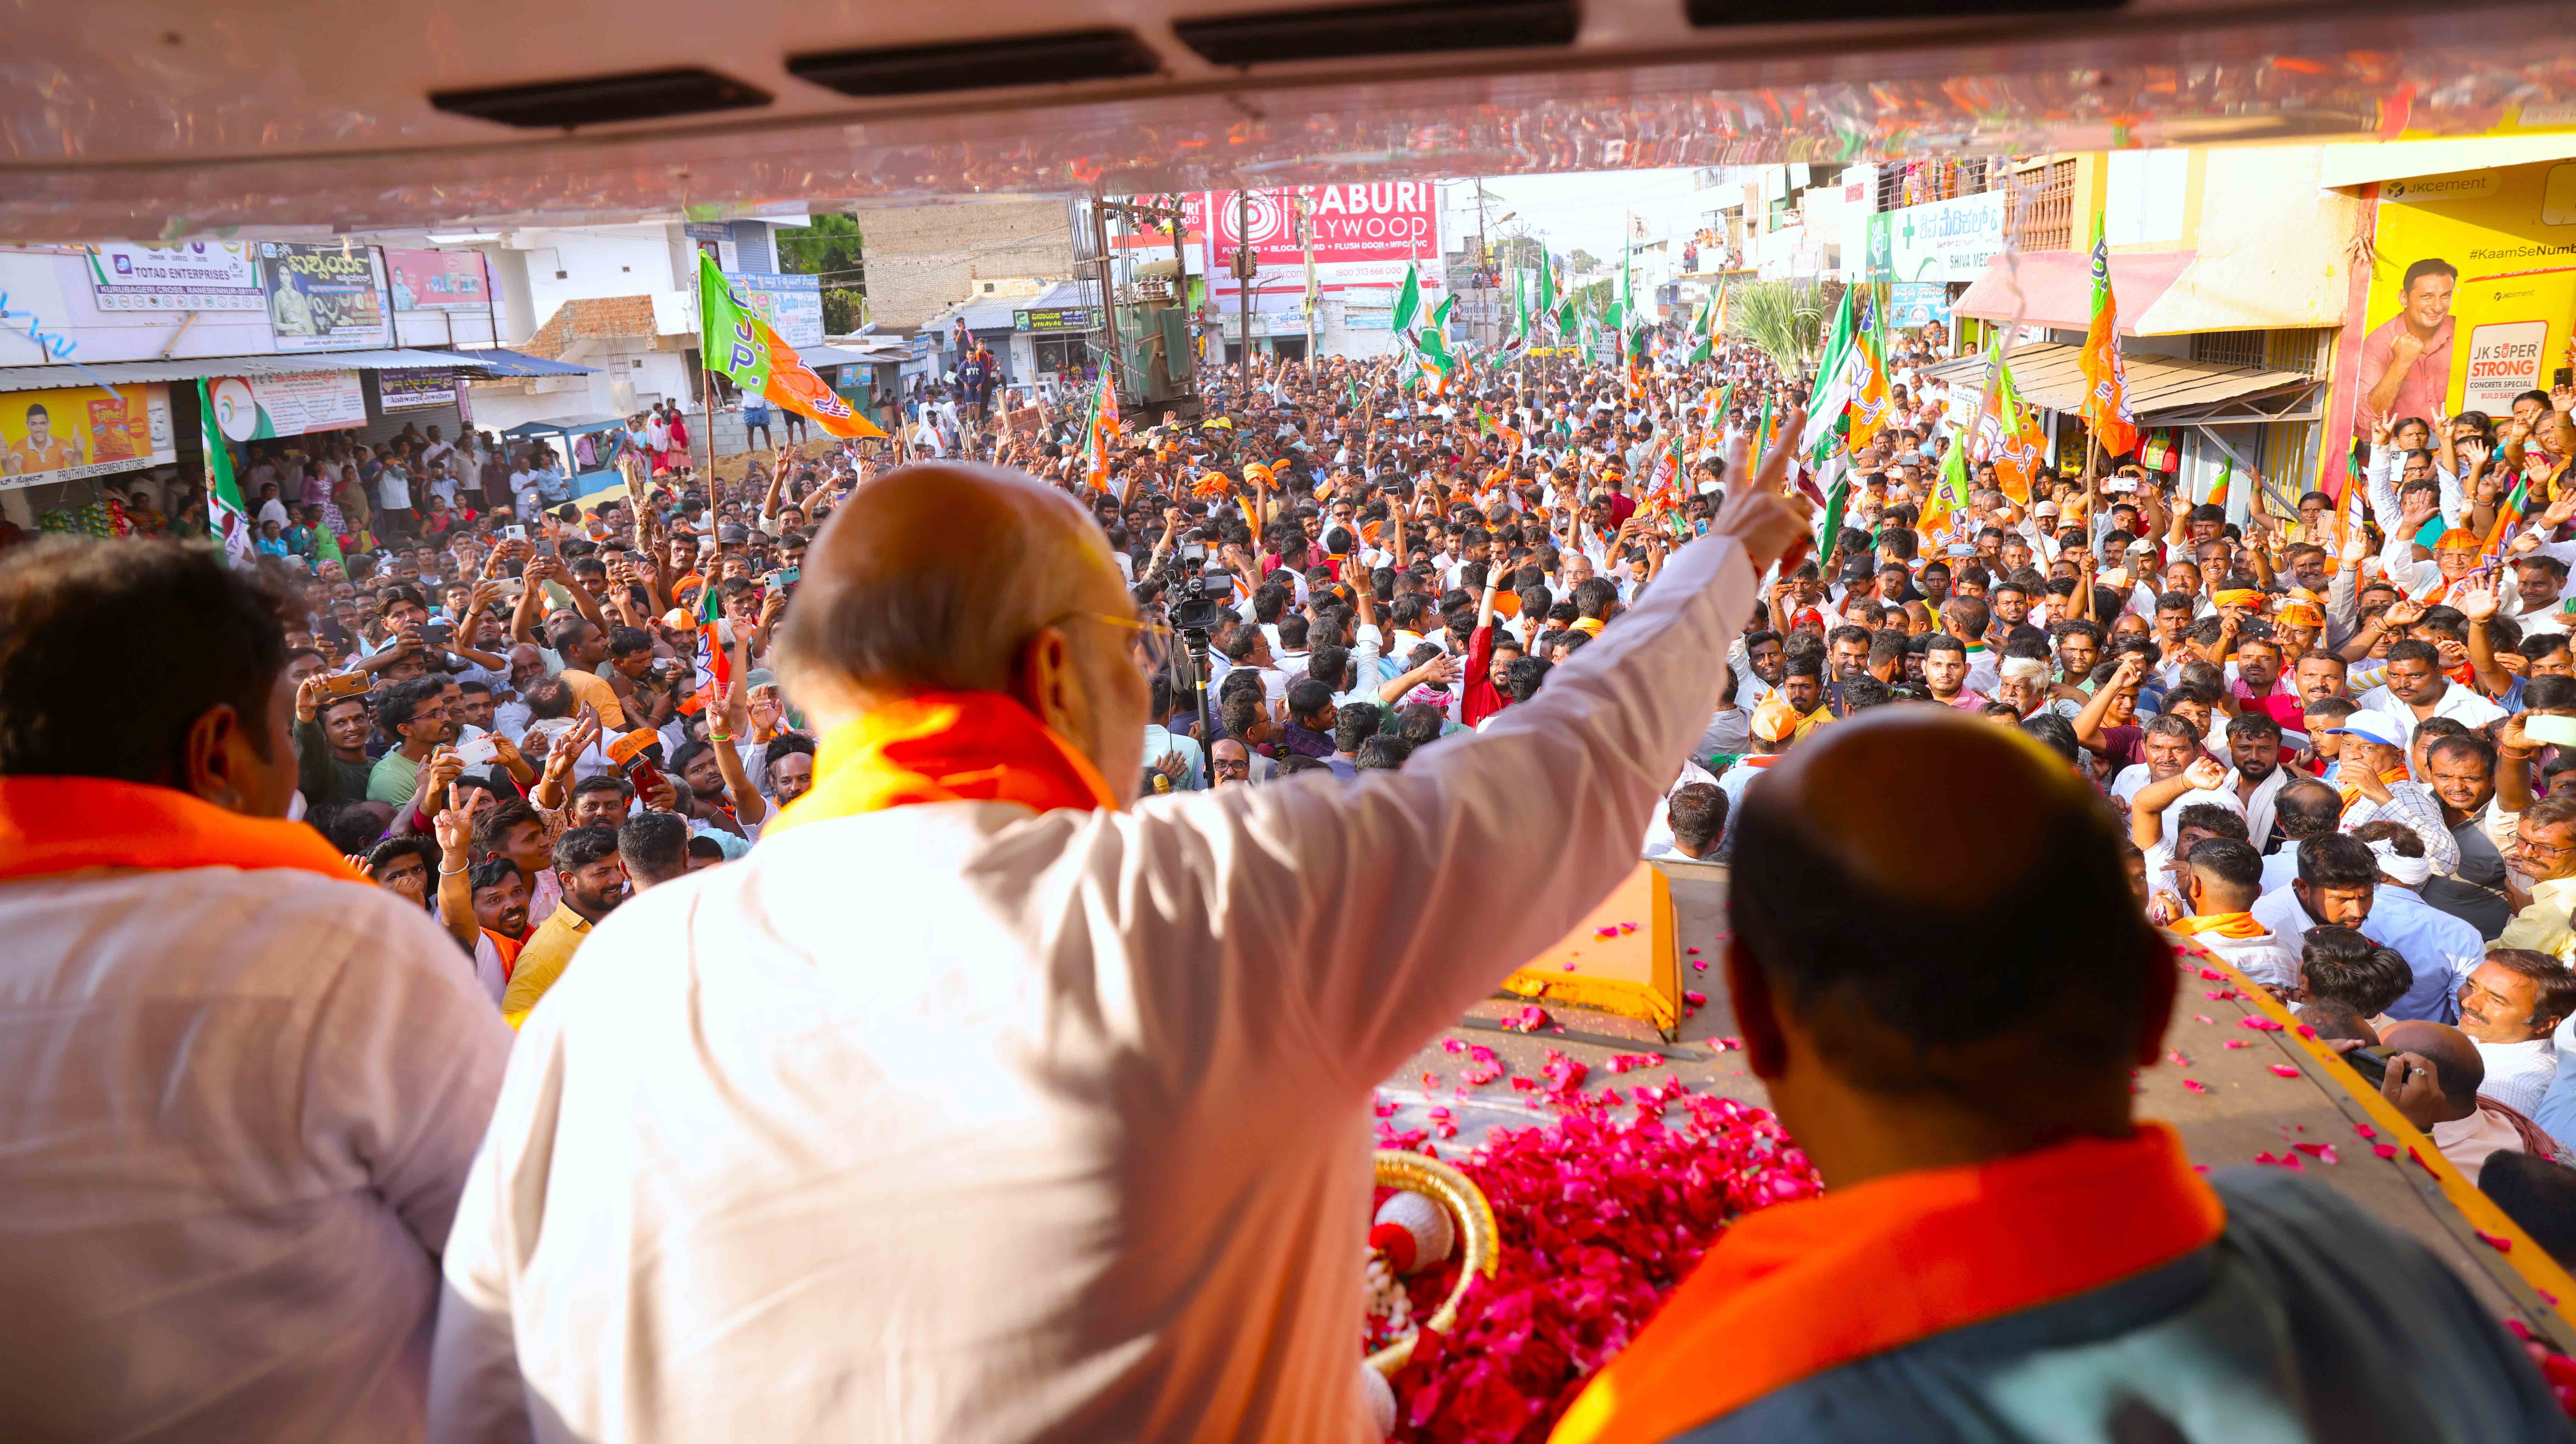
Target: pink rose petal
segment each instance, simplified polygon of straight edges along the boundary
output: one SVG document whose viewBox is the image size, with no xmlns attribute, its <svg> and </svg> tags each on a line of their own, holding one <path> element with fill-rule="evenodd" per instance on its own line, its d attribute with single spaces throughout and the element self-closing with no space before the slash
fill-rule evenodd
<svg viewBox="0 0 2576 1444">
<path fill-rule="evenodd" d="M 2301 1076 L 2300 1070 L 2295 1066 L 2283 1064 L 2273 1064 L 2268 1066 L 2275 1075 L 2285 1078 L 2296 1078 Z"/>
<path fill-rule="evenodd" d="M 2509 1252 L 2513 1246 L 2512 1239 L 2473 1227 L 2473 1235 L 2482 1243 L 2499 1252 Z"/>
<path fill-rule="evenodd" d="M 2373 1152 L 2375 1156 L 2383 1160 L 2396 1158 L 2398 1150 L 2394 1145 L 2383 1143 L 2373 1145 Z"/>
<path fill-rule="evenodd" d="M 2258 1015 L 2248 1015 L 2238 1020 L 2239 1026 L 2259 1031 L 2274 1032 L 2283 1030 L 2283 1025 L 2273 1019 Z"/>
<path fill-rule="evenodd" d="M 2211 1091 L 2208 1086 L 2195 1079 L 2184 1079 L 2183 1085 L 2189 1092 L 2205 1094 Z"/>
<path fill-rule="evenodd" d="M 1707 1001 L 1706 995 L 1696 991 L 1685 991 L 1683 997 L 1686 1004 L 1694 1008 L 1704 1006 Z"/>
</svg>

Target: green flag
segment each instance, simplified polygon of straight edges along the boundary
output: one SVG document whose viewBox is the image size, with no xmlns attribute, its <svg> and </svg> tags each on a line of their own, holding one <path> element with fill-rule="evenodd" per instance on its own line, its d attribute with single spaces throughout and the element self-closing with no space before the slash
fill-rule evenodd
<svg viewBox="0 0 2576 1444">
<path fill-rule="evenodd" d="M 229 560 L 236 565 L 246 565 L 253 552 L 253 524 L 237 482 L 227 440 L 206 379 L 197 380 L 201 423 L 201 442 L 208 499 L 210 535 L 221 542 Z"/>
<path fill-rule="evenodd" d="M 1542 247 L 1538 284 L 1539 290 L 1539 311 L 1544 316 L 1553 319 L 1559 309 L 1558 289 L 1550 257 Z"/>
<path fill-rule="evenodd" d="M 1432 327 L 1445 331 L 1449 316 L 1456 299 L 1453 291 L 1432 309 L 1431 320 Z"/>
<path fill-rule="evenodd" d="M 1400 335 L 1410 335 L 1414 329 L 1421 311 L 1421 292 L 1417 267 L 1410 261 L 1393 306 L 1391 328 Z"/>
</svg>

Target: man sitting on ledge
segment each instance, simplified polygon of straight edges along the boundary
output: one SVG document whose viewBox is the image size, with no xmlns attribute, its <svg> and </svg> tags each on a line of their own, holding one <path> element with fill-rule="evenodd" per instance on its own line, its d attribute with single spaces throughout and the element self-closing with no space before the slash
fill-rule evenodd
<svg viewBox="0 0 2576 1444">
<path fill-rule="evenodd" d="M 2169 1127 L 2133 1120 L 2129 1074 L 2161 1057 L 2178 971 L 2125 886 L 2113 823 L 2091 791 L 2026 736 L 1929 707 L 1881 709 L 1819 732 L 1748 789 L 1734 835 L 1733 925 L 1725 966 L 1751 1067 L 1831 1191 L 1753 1214 L 1729 1229 L 1649 1326 L 1598 1375 L 1551 1436 L 1559 1444 L 1887 1441 L 2565 1440 L 2572 1434 L 2537 1370 L 2446 1265 L 2317 1182 L 2271 1167 L 2197 1176 Z"/>
</svg>

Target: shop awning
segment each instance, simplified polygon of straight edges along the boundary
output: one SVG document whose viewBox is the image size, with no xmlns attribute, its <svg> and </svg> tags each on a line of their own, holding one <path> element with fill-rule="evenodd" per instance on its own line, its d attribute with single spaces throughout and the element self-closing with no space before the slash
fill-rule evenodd
<svg viewBox="0 0 2576 1444">
<path fill-rule="evenodd" d="M 184 381 L 223 376 L 277 376 L 339 370 L 487 369 L 490 364 L 480 358 L 495 353 L 407 349 L 378 349 L 167 360 L 89 363 L 77 368 L 69 365 L 0 368 L 0 392 L 110 384 Z"/>
<path fill-rule="evenodd" d="M 904 359 L 901 353 L 882 354 L 827 345 L 798 348 L 797 355 L 810 367 L 819 367 L 855 364 L 892 364 Z"/>
<path fill-rule="evenodd" d="M 2142 424 L 2250 424 L 2315 418 L 2321 382 L 2301 373 L 2151 355 L 2123 354 L 2124 370 L 2132 415 Z M 2010 363 L 2015 386 L 2025 402 L 2051 411 L 2080 412 L 2085 391 L 2078 346 L 2034 342 L 2013 348 Z M 1923 375 L 1953 386 L 1980 387 L 1984 380 L 1987 358 L 1979 355 L 1924 368 Z"/>
<path fill-rule="evenodd" d="M 2009 323 L 2018 309 L 2024 325 L 2083 331 L 2089 327 L 2091 316 L 2090 254 L 2077 251 L 2023 252 L 2009 269 L 2001 257 L 1989 263 L 1987 271 L 1950 307 L 1954 314 Z M 2195 252 L 2113 253 L 2109 261 L 2121 335 L 2162 334 L 2150 321 L 2155 304 L 2192 263 Z"/>
<path fill-rule="evenodd" d="M 586 415 L 533 421 L 506 429 L 502 434 L 506 439 L 521 440 L 560 434 L 580 435 L 625 427 L 624 418 L 611 416 Z"/>
<path fill-rule="evenodd" d="M 541 377 L 593 374 L 594 368 L 532 355 L 507 348 L 487 348 L 469 353 L 487 364 L 486 377 L 496 379 L 521 379 Z"/>
</svg>

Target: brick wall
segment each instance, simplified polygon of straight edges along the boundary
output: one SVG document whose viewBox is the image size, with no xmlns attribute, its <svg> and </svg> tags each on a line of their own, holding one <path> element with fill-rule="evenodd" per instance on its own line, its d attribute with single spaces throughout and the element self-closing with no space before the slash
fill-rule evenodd
<svg viewBox="0 0 2576 1444">
<path fill-rule="evenodd" d="M 577 339 L 598 340 L 655 336 L 656 328 L 650 296 L 573 299 L 562 304 L 521 348 L 530 355 L 559 360 L 572 342 Z"/>
<path fill-rule="evenodd" d="M 941 309 L 980 292 L 981 280 L 1010 277 L 1068 278 L 1073 268 L 1065 204 L 1060 200 L 1013 200 L 865 210 L 861 213 L 868 294 L 873 317 L 885 326 L 918 326 Z"/>
</svg>

